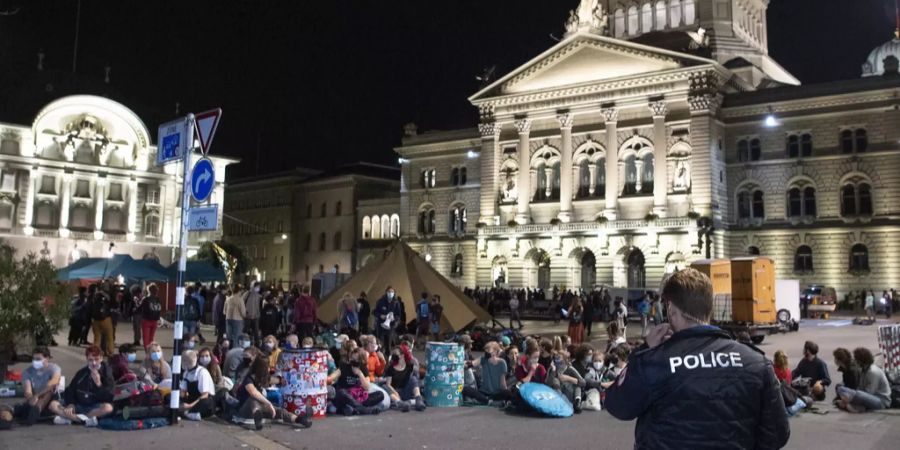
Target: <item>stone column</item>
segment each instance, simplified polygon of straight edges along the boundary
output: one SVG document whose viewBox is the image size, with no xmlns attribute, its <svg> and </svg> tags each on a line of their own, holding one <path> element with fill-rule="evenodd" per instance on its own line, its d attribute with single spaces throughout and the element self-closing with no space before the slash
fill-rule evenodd
<svg viewBox="0 0 900 450">
<path fill-rule="evenodd" d="M 525 224 L 529 222 L 530 218 L 530 214 L 529 205 L 531 200 L 532 190 L 530 184 L 530 146 L 529 139 L 531 123 L 530 119 L 523 119 L 515 122 L 515 124 L 519 137 L 517 149 L 519 170 L 518 173 L 518 192 L 516 221 L 520 224 Z"/>
<path fill-rule="evenodd" d="M 96 178 L 95 201 L 95 228 L 94 235 L 95 239 L 100 240 L 105 236 L 102 230 L 106 190 L 105 188 L 107 181 L 105 178 Z"/>
<path fill-rule="evenodd" d="M 482 139 L 482 145 L 480 155 L 480 174 L 481 178 L 480 201 L 480 212 L 479 223 L 491 225 L 497 225 L 499 221 L 498 201 L 499 189 L 498 177 L 499 177 L 497 161 L 499 154 L 498 142 L 501 129 L 501 125 L 497 123 L 483 123 L 478 126 Z"/>
<path fill-rule="evenodd" d="M 634 157 L 635 171 L 635 189 L 636 193 L 640 193 L 642 188 L 643 176 L 643 171 L 644 161 L 640 157 L 636 156 Z"/>
<path fill-rule="evenodd" d="M 29 186 L 27 196 L 24 223 L 24 229 L 23 227 L 24 234 L 29 236 L 34 234 L 33 221 L 34 223 L 34 212 L 36 196 L 38 172 L 36 168 L 29 169 Z"/>
<path fill-rule="evenodd" d="M 713 217 L 714 211 L 716 192 L 715 187 L 718 183 L 718 170 L 724 170 L 724 164 L 716 158 L 714 127 L 722 97 L 718 92 L 719 80 L 718 75 L 711 71 L 691 76 L 691 87 L 688 98 L 690 109 L 690 137 L 692 149 L 691 158 L 691 195 L 693 211 L 702 216 Z"/>
<path fill-rule="evenodd" d="M 603 114 L 605 118 L 606 134 L 607 141 L 606 152 L 605 209 L 603 213 L 608 220 L 615 220 L 617 215 L 618 184 L 618 147 L 617 128 L 618 110 L 614 107 L 602 109 Z"/>
<path fill-rule="evenodd" d="M 574 115 L 570 113 L 567 113 L 556 116 L 560 124 L 561 138 L 560 187 L 560 209 L 558 215 L 558 219 L 562 222 L 570 222 L 572 218 L 573 178 L 572 129 L 574 119 Z"/>
<path fill-rule="evenodd" d="M 549 199 L 552 194 L 553 186 L 554 182 L 553 177 L 553 173 L 554 171 L 552 166 L 545 166 L 544 170 L 545 174 L 544 174 L 546 178 L 545 195 Z"/>
<path fill-rule="evenodd" d="M 665 101 L 657 101 L 648 104 L 653 118 L 654 132 L 654 166 L 653 170 L 654 176 L 654 182 L 653 193 L 654 199 L 653 213 L 660 217 L 666 217 L 667 209 L 667 192 L 668 188 L 667 159 L 667 137 L 665 121 L 667 113 L 667 105 Z"/>
<path fill-rule="evenodd" d="M 71 196 L 71 186 L 74 181 L 74 175 L 69 173 L 64 173 L 62 177 L 62 193 L 60 199 L 59 237 L 63 238 L 67 238 L 70 234 L 68 227 Z"/>
<path fill-rule="evenodd" d="M 127 225 L 127 233 L 126 237 L 129 242 L 134 242 L 136 239 L 137 206 L 137 198 L 138 184 L 136 180 L 130 180 L 128 184 L 129 192 L 128 214 Z"/>
<path fill-rule="evenodd" d="M 592 196 L 594 195 L 596 190 L 597 170 L 597 165 L 594 163 L 589 163 L 588 170 L 589 168 L 589 175 L 590 179 L 589 184 L 589 195 Z"/>
</svg>

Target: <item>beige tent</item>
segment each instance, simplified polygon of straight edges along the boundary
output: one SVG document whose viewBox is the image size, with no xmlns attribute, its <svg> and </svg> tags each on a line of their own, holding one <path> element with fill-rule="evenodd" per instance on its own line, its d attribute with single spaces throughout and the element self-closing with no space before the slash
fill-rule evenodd
<svg viewBox="0 0 900 450">
<path fill-rule="evenodd" d="M 461 330 L 472 324 L 490 321 L 491 317 L 486 311 L 441 275 L 403 241 L 397 241 L 392 247 L 385 251 L 383 257 L 376 257 L 346 282 L 333 290 L 319 305 L 316 316 L 325 323 L 334 323 L 338 318 L 338 304 L 344 293 L 349 293 L 355 298 L 362 292 L 366 292 L 373 314 L 378 300 L 383 296 L 387 287 L 391 286 L 403 301 L 408 321 L 412 321 L 416 316 L 415 303 L 420 299 L 423 292 L 439 295 L 444 309 L 441 324 L 442 332 Z"/>
</svg>

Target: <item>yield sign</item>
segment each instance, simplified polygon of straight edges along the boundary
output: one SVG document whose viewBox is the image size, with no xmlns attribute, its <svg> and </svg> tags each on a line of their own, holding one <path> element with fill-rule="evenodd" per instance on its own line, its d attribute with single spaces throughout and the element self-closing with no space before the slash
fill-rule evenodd
<svg viewBox="0 0 900 450">
<path fill-rule="evenodd" d="M 203 156 L 207 154 L 212 142 L 222 112 L 221 108 L 211 110 L 200 113 L 195 116 L 195 128 L 197 136 L 200 142 L 201 150 Z"/>
</svg>

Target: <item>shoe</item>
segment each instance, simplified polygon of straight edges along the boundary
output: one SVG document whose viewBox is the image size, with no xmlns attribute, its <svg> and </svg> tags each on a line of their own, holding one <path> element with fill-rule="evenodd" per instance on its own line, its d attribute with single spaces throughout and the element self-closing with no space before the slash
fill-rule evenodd
<svg viewBox="0 0 900 450">
<path fill-rule="evenodd" d="M 425 410 L 426 406 L 421 396 L 417 397 L 416 397 L 414 406 L 417 411 L 421 412 Z"/>
<path fill-rule="evenodd" d="M 195 412 L 196 413 L 187 413 L 185 414 L 185 418 L 192 421 L 201 421 L 202 419 L 201 415 L 200 414 Z"/>
<path fill-rule="evenodd" d="M 82 424 L 88 421 L 89 420 L 88 416 L 87 416 L 83 414 L 77 414 L 76 416 Z"/>
<path fill-rule="evenodd" d="M 87 427 L 97 427 L 98 425 L 98 419 L 95 417 L 89 417 L 84 421 L 84 425 Z"/>
<path fill-rule="evenodd" d="M 53 423 L 56 425 L 71 425 L 72 421 L 64 417 L 60 416 L 56 416 L 55 418 L 54 416 Z"/>
<path fill-rule="evenodd" d="M 380 409 L 378 407 L 372 406 L 374 407 L 364 407 L 359 410 L 359 414 L 364 415 L 377 415 L 380 413 Z M 408 409 L 408 404 L 407 407 Z"/>
<path fill-rule="evenodd" d="M 352 416 L 356 414 L 356 410 L 352 407 L 348 405 L 345 405 L 342 409 L 341 413 L 345 416 Z"/>
<path fill-rule="evenodd" d="M 305 410 L 305 414 L 300 415 L 295 418 L 295 423 L 299 424 L 304 428 L 310 428 L 312 424 L 312 419 L 314 412 L 311 406 L 307 405 Z"/>
<path fill-rule="evenodd" d="M 405 401 L 401 401 L 397 403 L 397 407 L 401 412 L 405 413 L 410 411 L 410 404 Z"/>
<path fill-rule="evenodd" d="M 23 424 L 27 426 L 31 426 L 38 422 L 40 414 L 40 409 L 36 406 L 30 406 L 28 410 L 27 415 Z"/>
<path fill-rule="evenodd" d="M 263 412 L 260 410 L 258 410 L 253 413 L 253 418 L 254 426 L 256 431 L 262 430 L 263 426 Z"/>
<path fill-rule="evenodd" d="M 581 414 L 582 410 L 582 406 L 581 405 L 582 401 L 579 397 L 575 400 L 574 407 L 574 413 L 577 414 Z"/>
</svg>

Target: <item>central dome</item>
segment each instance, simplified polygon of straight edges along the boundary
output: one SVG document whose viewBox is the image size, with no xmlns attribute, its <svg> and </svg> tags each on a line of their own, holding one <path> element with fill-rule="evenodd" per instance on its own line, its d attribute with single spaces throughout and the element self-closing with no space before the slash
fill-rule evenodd
<svg viewBox="0 0 900 450">
<path fill-rule="evenodd" d="M 886 59 L 888 60 L 888 68 L 893 67 L 893 71 L 897 71 L 897 65 L 900 60 L 900 38 L 895 38 L 877 47 L 871 51 L 866 61 L 862 67 L 862 77 L 883 75 L 885 73 Z"/>
</svg>

